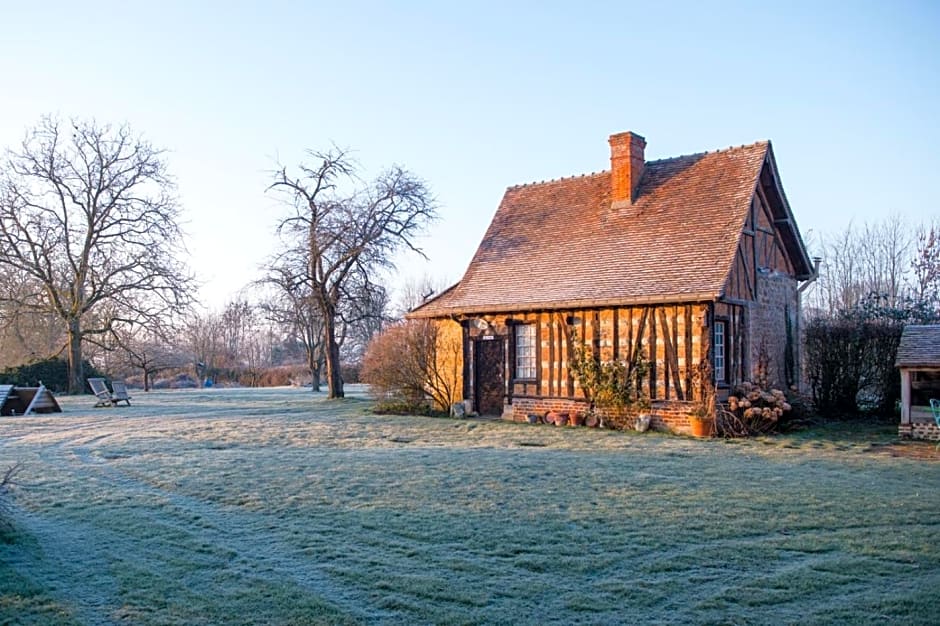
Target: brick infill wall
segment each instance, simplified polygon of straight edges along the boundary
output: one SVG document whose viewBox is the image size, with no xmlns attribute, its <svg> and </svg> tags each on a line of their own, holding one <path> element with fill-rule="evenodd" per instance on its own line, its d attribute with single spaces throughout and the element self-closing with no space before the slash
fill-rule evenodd
<svg viewBox="0 0 940 626">
<path fill-rule="evenodd" d="M 585 412 L 590 408 L 587 402 L 575 400 L 554 398 L 515 398 L 511 406 L 512 410 L 504 413 L 511 421 L 526 422 L 528 415 L 537 415 L 541 417 L 550 411 L 567 412 L 573 410 Z M 678 401 L 654 401 L 650 413 L 652 417 L 650 427 L 655 430 L 669 432 L 676 434 L 690 434 L 689 417 L 692 411 L 693 403 Z"/>
</svg>

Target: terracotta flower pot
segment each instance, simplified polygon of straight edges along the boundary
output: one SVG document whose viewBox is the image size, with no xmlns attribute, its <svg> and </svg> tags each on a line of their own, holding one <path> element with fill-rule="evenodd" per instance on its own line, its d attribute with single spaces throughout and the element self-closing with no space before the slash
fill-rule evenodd
<svg viewBox="0 0 940 626">
<path fill-rule="evenodd" d="M 692 436 L 702 438 L 711 437 L 714 433 L 715 420 L 713 418 L 690 416 L 689 421 Z"/>
<path fill-rule="evenodd" d="M 571 426 L 584 426 L 584 417 L 575 410 L 571 410 L 568 415 L 568 424 Z"/>
</svg>

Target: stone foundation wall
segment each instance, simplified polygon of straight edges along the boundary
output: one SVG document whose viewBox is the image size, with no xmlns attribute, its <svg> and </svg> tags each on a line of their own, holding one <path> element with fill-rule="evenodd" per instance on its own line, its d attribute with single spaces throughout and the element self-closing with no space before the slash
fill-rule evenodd
<svg viewBox="0 0 940 626">
<path fill-rule="evenodd" d="M 515 398 L 511 407 L 511 417 L 512 421 L 525 422 L 529 414 L 533 414 L 543 416 L 550 411 L 568 412 L 572 410 L 581 411 L 588 411 L 589 405 L 585 402 L 581 401 L 557 398 Z M 510 412 L 507 411 L 504 415 Z"/>
<path fill-rule="evenodd" d="M 901 424 L 899 427 L 899 436 L 903 438 L 909 438 L 936 441 L 940 441 L 940 428 L 933 422 L 916 422 L 912 424 Z"/>
</svg>

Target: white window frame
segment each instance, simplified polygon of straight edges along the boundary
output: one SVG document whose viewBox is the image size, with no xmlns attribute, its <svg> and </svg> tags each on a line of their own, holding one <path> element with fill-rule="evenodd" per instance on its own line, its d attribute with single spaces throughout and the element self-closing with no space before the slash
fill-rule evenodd
<svg viewBox="0 0 940 626">
<path fill-rule="evenodd" d="M 515 380 L 535 380 L 537 376 L 537 354 L 536 329 L 535 324 L 519 324 L 514 327 L 515 353 Z"/>
<path fill-rule="evenodd" d="M 727 364 L 727 320 L 715 320 L 713 334 L 714 358 L 714 372 L 716 382 L 721 383 L 726 382 Z"/>
</svg>

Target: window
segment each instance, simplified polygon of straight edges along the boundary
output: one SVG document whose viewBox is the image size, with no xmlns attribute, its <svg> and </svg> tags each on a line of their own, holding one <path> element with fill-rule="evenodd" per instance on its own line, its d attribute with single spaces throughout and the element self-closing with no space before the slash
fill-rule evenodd
<svg viewBox="0 0 940 626">
<path fill-rule="evenodd" d="M 715 321 L 714 328 L 714 360 L 715 380 L 719 382 L 726 381 L 726 321 Z"/>
<path fill-rule="evenodd" d="M 515 325 L 515 379 L 535 380 L 536 376 L 536 350 L 535 327 L 533 324 Z"/>
</svg>

